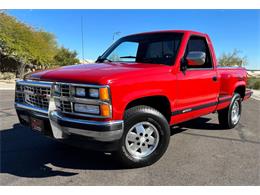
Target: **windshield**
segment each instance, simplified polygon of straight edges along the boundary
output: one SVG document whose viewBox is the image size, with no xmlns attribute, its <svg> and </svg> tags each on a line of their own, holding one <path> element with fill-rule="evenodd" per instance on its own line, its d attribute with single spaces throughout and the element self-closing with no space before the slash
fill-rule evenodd
<svg viewBox="0 0 260 195">
<path fill-rule="evenodd" d="M 152 34 L 144 34 L 128 36 L 120 39 L 107 50 L 96 62 L 118 62 L 137 63 L 135 62 L 143 63 L 172 65 L 174 62 L 181 41 L 182 35 L 181 33 L 156 33 Z"/>
</svg>

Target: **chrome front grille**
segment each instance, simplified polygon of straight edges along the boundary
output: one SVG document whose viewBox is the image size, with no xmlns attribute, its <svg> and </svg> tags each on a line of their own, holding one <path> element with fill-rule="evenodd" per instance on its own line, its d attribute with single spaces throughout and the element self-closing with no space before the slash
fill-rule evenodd
<svg viewBox="0 0 260 195">
<path fill-rule="evenodd" d="M 56 105 L 57 109 L 63 112 L 69 112 L 67 113 L 73 112 L 72 106 L 71 102 L 68 101 L 56 100 Z"/>
<path fill-rule="evenodd" d="M 15 101 L 21 103 L 25 102 L 24 101 L 24 99 L 23 86 L 19 85 L 16 85 L 16 86 Z"/>
<path fill-rule="evenodd" d="M 60 84 L 60 86 L 61 94 L 59 94 L 63 97 L 69 97 L 70 95 L 70 86 L 66 84 Z"/>
<path fill-rule="evenodd" d="M 65 98 L 70 98 L 72 95 L 72 90 L 73 89 L 69 84 L 65 84 L 64 83 L 60 84 L 56 84 L 59 88 L 60 89 L 60 93 L 57 94 L 56 92 L 55 97 L 55 103 L 57 110 L 60 110 L 61 112 L 68 113 L 72 113 L 73 111 L 73 103 L 67 99 Z M 67 100 L 64 100 L 65 99 Z"/>
<path fill-rule="evenodd" d="M 40 83 L 38 87 L 37 84 L 33 85 L 28 85 L 24 84 L 21 82 L 22 83 L 17 83 L 16 88 L 16 95 L 15 100 L 16 98 L 16 102 L 26 104 L 37 107 L 43 109 L 48 110 L 49 105 L 49 101 L 51 92 L 51 85 L 42 86 Z"/>
<path fill-rule="evenodd" d="M 87 97 L 80 97 L 76 96 L 75 91 L 77 87 L 84 88 L 87 90 L 90 88 L 96 88 L 98 89 L 108 87 L 103 85 L 94 85 L 67 83 L 53 82 L 35 81 L 18 80 L 16 83 L 16 90 L 15 97 L 16 107 L 26 107 L 32 111 L 39 110 L 39 112 L 47 113 L 55 110 L 62 113 L 65 117 L 67 113 L 69 116 L 73 115 L 82 117 L 105 118 L 111 117 L 111 109 L 112 109 L 110 101 L 91 98 Z M 75 111 L 75 104 L 81 104 L 98 106 L 100 110 L 103 106 L 109 106 L 110 112 L 110 116 L 102 116 L 101 111 L 99 113 L 86 113 L 78 111 Z"/>
</svg>

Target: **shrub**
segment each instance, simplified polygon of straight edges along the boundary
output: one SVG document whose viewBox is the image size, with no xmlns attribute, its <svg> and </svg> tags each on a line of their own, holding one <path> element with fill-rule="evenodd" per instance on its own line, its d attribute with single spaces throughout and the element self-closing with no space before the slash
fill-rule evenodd
<svg viewBox="0 0 260 195">
<path fill-rule="evenodd" d="M 253 85 L 253 89 L 260 89 L 260 80 L 256 81 Z"/>
<path fill-rule="evenodd" d="M 254 77 L 249 77 L 247 82 L 247 86 L 252 89 L 260 89 L 260 78 Z"/>
<path fill-rule="evenodd" d="M 9 80 L 17 78 L 16 77 L 14 73 L 8 72 L 3 72 L 5 73 L 0 73 L 0 79 L 5 80 Z"/>
</svg>

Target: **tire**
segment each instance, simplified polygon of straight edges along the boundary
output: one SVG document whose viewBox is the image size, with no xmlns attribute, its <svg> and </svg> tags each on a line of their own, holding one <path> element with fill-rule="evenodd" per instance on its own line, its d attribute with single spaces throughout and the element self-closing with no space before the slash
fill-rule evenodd
<svg viewBox="0 0 260 195">
<path fill-rule="evenodd" d="M 231 129 L 235 127 L 239 122 L 241 115 L 242 109 L 241 100 L 241 96 L 237 93 L 236 92 L 232 98 L 231 103 L 227 108 L 218 111 L 218 117 L 219 123 L 223 129 Z M 233 113 L 235 108 L 233 107 L 237 107 L 239 109 L 235 112 L 237 112 L 237 117 L 235 121 L 235 113 L 232 114 L 232 110 L 233 108 Z"/>
<path fill-rule="evenodd" d="M 120 141 L 120 147 L 116 154 L 121 163 L 124 167 L 131 168 L 142 167 L 150 165 L 158 161 L 165 152 L 168 146 L 170 138 L 170 128 L 168 122 L 164 116 L 160 112 L 155 109 L 151 107 L 145 106 L 137 106 L 129 109 L 125 112 L 124 121 L 124 132 L 122 137 Z"/>
</svg>

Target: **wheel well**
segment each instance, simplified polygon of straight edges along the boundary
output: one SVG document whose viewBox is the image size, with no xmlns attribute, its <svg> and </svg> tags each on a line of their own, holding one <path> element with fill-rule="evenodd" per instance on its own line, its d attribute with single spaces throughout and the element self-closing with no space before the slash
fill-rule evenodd
<svg viewBox="0 0 260 195">
<path fill-rule="evenodd" d="M 160 112 L 164 115 L 168 122 L 170 122 L 171 116 L 171 108 L 170 103 L 167 97 L 163 96 L 152 96 L 148 97 L 145 97 L 134 100 L 127 104 L 125 111 L 126 110 L 132 107 L 140 105 L 144 105 L 152 107 Z"/>
<path fill-rule="evenodd" d="M 236 93 L 240 94 L 240 95 L 242 99 L 245 97 L 245 86 L 239 86 L 235 89 L 234 93 Z"/>
</svg>

